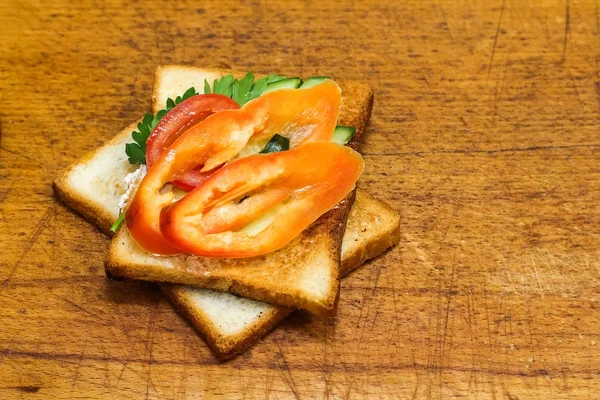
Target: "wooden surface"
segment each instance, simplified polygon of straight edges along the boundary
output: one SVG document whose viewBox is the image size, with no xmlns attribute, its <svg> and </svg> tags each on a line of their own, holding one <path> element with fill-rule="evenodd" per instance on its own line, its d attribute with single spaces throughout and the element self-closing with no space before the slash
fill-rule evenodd
<svg viewBox="0 0 600 400">
<path fill-rule="evenodd" d="M 212 397 L 242 398 L 384 398 L 561 399 L 600 398 L 600 9 L 593 1 L 369 1 L 338 4 L 290 2 L 135 2 L 131 7 L 117 1 L 47 2 L 2 0 L 0 16 L 0 178 L 0 398 L 87 398 L 174 399 Z M 367 80 L 377 92 L 365 153 L 367 166 L 361 186 L 397 207 L 403 216 L 401 245 L 344 280 L 338 316 L 328 321 L 297 313 L 245 354 L 229 362 L 218 363 L 202 341 L 150 284 L 107 282 L 102 269 L 109 240 L 53 197 L 50 183 L 61 169 L 149 110 L 153 68 L 162 63 L 232 67 L 264 73 L 315 74 Z"/>
</svg>

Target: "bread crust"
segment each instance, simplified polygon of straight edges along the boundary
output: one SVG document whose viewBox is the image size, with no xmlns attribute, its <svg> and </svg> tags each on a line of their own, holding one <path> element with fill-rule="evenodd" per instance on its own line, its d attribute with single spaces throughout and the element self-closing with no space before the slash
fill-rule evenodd
<svg viewBox="0 0 600 400">
<path fill-rule="evenodd" d="M 243 352 L 270 331 L 294 310 L 283 307 L 272 307 L 252 323 L 246 326 L 244 330 L 236 335 L 224 335 L 211 321 L 202 308 L 196 306 L 192 299 L 187 294 L 182 286 L 165 284 L 160 286 L 162 291 L 170 298 L 177 312 L 184 316 L 207 343 L 217 357 L 224 360 L 229 359 Z"/>
</svg>

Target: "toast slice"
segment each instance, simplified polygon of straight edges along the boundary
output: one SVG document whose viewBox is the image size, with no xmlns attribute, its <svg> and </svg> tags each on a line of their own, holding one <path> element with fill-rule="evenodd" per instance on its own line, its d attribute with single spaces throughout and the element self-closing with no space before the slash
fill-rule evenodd
<svg viewBox="0 0 600 400">
<path fill-rule="evenodd" d="M 339 287 L 339 269 L 341 244 L 348 214 L 354 199 L 354 191 L 331 210 L 325 214 L 282 249 L 262 256 L 242 259 L 207 258 L 184 254 L 167 257 L 157 257 L 144 250 L 133 239 L 124 225 L 112 241 L 106 265 L 107 275 L 117 279 L 133 279 L 190 285 L 224 291 L 240 296 L 288 307 L 305 309 L 317 315 L 330 315 L 335 312 Z M 338 124 L 356 127 L 356 133 L 349 145 L 357 150 L 371 112 L 373 97 L 372 89 L 368 85 L 354 81 L 336 81 L 342 89 L 342 102 Z M 171 96 L 177 96 L 181 88 L 195 87 L 199 92 L 204 86 L 204 82 L 232 72 L 224 70 L 208 70 L 189 67 L 161 67 L 157 71 L 154 98 L 155 111 Z"/>
</svg>

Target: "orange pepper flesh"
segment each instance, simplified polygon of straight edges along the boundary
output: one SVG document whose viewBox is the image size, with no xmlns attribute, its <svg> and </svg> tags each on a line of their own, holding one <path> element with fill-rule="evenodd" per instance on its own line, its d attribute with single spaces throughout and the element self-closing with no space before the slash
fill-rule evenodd
<svg viewBox="0 0 600 400">
<path fill-rule="evenodd" d="M 316 142 L 306 144 L 285 152 L 255 155 L 234 161 L 216 172 L 187 196 L 163 209 L 161 213 L 161 231 L 167 241 L 187 253 L 203 256 L 236 258 L 256 256 L 272 252 L 284 246 L 323 214 L 344 198 L 353 188 L 364 167 L 361 155 L 350 148 L 331 142 Z M 248 232 L 241 229 L 269 210 L 273 210 L 262 228 L 257 228 L 258 232 Z M 246 196 L 250 196 L 240 202 Z"/>
<path fill-rule="evenodd" d="M 134 239 L 149 252 L 163 255 L 179 253 L 183 250 L 164 239 L 160 226 L 161 210 L 172 203 L 174 198 L 173 191 L 166 184 L 182 177 L 189 171 L 199 166 L 203 166 L 201 171 L 209 171 L 233 159 L 247 146 L 251 148 L 266 142 L 277 133 L 289 139 L 291 148 L 310 142 L 323 141 L 330 141 L 338 118 L 342 92 L 334 82 L 329 80 L 307 89 L 284 89 L 271 92 L 249 102 L 243 108 L 219 111 L 186 130 L 168 149 L 161 154 L 142 181 L 126 213 L 126 223 Z M 242 220 L 238 215 L 231 227 L 239 228 Z M 270 196 L 262 195 L 266 202 L 273 201 Z M 259 202 L 260 198 L 254 198 L 253 203 Z M 248 173 L 247 179 L 254 179 Z"/>
</svg>

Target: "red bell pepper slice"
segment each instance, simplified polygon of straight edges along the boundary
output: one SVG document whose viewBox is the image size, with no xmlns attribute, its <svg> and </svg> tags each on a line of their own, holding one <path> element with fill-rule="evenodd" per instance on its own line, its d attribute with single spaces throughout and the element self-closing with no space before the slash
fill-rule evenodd
<svg viewBox="0 0 600 400">
<path fill-rule="evenodd" d="M 219 94 L 199 94 L 191 97 L 183 101 L 167 113 L 156 126 L 151 133 L 146 143 L 146 159 L 148 170 L 152 167 L 161 154 L 186 130 L 195 124 L 203 120 L 210 115 L 220 110 L 227 109 L 236 109 L 240 107 L 232 98 Z M 202 172 L 197 169 L 193 169 L 182 175 L 179 179 L 172 182 L 176 186 L 185 191 L 190 191 L 209 176 L 210 172 Z"/>
<path fill-rule="evenodd" d="M 164 208 L 161 213 L 161 230 L 164 237 L 170 244 L 184 252 L 201 256 L 238 258 L 257 256 L 275 251 L 283 247 L 324 213 L 341 201 L 354 187 L 364 167 L 361 155 L 350 148 L 331 142 L 318 142 L 306 144 L 285 152 L 255 155 L 234 161 L 217 171 L 183 199 Z"/>
</svg>

